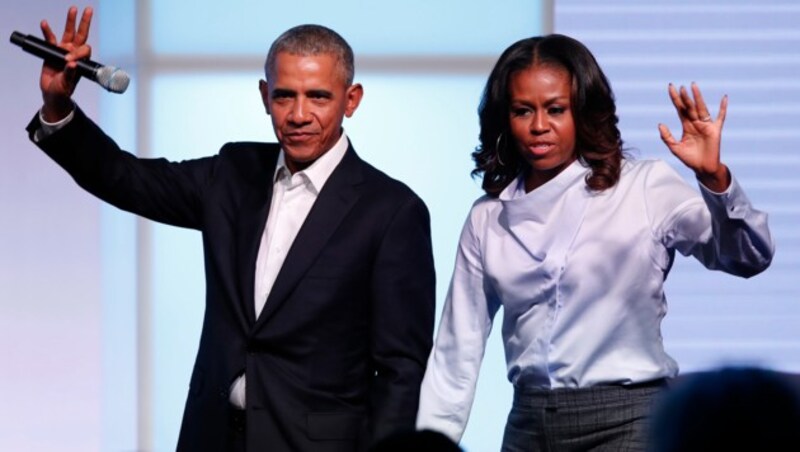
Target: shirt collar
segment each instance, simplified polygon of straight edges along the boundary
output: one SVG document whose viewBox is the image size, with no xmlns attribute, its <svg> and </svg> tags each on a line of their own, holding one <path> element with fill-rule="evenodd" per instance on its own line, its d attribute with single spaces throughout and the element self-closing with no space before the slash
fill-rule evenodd
<svg viewBox="0 0 800 452">
<path fill-rule="evenodd" d="M 561 194 L 575 183 L 580 178 L 585 176 L 587 170 L 580 161 L 576 159 L 556 176 L 550 180 L 530 192 L 526 192 L 525 187 L 525 180 L 526 174 L 524 170 L 499 194 L 498 198 L 504 202 L 512 202 L 519 199 L 535 199 L 539 202 L 546 200 L 549 202 L 556 200 Z"/>
<path fill-rule="evenodd" d="M 518 225 L 526 223 L 545 223 L 556 208 L 569 212 L 560 214 L 565 218 L 581 219 L 588 197 L 584 195 L 589 191 L 584 180 L 588 169 L 577 159 L 568 166 L 552 179 L 526 194 L 524 181 L 525 175 L 523 171 L 518 178 L 502 191 L 498 197 L 503 206 L 504 220 L 512 230 Z"/>
<path fill-rule="evenodd" d="M 303 176 L 308 180 L 312 187 L 318 194 L 334 170 L 342 160 L 349 146 L 349 140 L 343 130 L 339 140 L 335 143 L 333 147 L 324 153 L 308 167 L 294 174 Z M 286 166 L 285 151 L 281 148 L 278 158 L 278 162 L 273 177 L 273 183 L 278 181 L 281 177 L 292 175 Z"/>
</svg>

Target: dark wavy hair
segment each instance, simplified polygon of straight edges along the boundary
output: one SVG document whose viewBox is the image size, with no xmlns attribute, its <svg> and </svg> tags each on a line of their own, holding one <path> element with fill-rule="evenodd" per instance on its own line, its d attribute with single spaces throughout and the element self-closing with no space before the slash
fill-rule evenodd
<svg viewBox="0 0 800 452">
<path fill-rule="evenodd" d="M 473 177 L 483 174 L 482 188 L 489 195 L 495 197 L 525 168 L 526 163 L 517 151 L 510 135 L 509 114 L 510 107 L 509 86 L 511 76 L 516 72 L 538 65 L 544 65 L 563 68 L 569 73 L 572 79 L 571 109 L 576 132 L 575 151 L 579 160 L 592 171 L 586 177 L 586 185 L 593 190 L 604 190 L 614 186 L 619 180 L 623 154 L 623 144 L 617 124 L 618 120 L 613 92 L 607 79 L 591 52 L 579 41 L 564 35 L 553 34 L 545 36 L 534 37 L 518 41 L 503 52 L 488 78 L 478 110 L 480 122 L 480 144 L 472 154 L 476 166 L 472 173 Z"/>
</svg>

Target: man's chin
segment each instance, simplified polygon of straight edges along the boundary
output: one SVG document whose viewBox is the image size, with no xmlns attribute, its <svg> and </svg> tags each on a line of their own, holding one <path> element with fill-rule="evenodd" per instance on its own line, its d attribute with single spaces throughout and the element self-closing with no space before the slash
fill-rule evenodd
<svg viewBox="0 0 800 452">
<path fill-rule="evenodd" d="M 294 161 L 302 162 L 310 160 L 314 160 L 320 153 L 316 151 L 316 147 L 288 146 L 284 145 L 282 148 L 287 156 L 291 157 Z"/>
<path fill-rule="evenodd" d="M 292 162 L 296 166 L 303 168 L 311 164 L 319 158 L 325 152 L 320 152 L 318 147 L 300 147 L 296 146 L 282 145 L 286 160 Z"/>
</svg>

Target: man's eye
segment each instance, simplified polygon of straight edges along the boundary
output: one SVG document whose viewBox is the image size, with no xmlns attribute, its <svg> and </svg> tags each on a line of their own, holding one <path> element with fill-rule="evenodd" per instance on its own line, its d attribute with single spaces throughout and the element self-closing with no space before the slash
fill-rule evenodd
<svg viewBox="0 0 800 452">
<path fill-rule="evenodd" d="M 292 93 L 281 90 L 279 91 L 273 91 L 271 97 L 275 100 L 287 99 L 293 97 Z"/>
<path fill-rule="evenodd" d="M 332 93 L 326 92 L 317 92 L 309 94 L 309 98 L 316 102 L 329 101 L 333 98 L 333 97 Z"/>
</svg>

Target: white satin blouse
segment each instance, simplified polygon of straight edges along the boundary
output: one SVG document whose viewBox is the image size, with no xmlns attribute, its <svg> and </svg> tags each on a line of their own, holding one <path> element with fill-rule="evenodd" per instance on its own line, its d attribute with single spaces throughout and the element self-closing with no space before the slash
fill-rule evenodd
<svg viewBox="0 0 800 452">
<path fill-rule="evenodd" d="M 482 197 L 474 203 L 460 237 L 454 272 L 422 387 L 417 427 L 440 430 L 458 442 L 465 428 L 473 400 L 479 370 L 494 315 L 502 305 L 504 312 L 502 330 L 509 379 L 515 386 L 549 388 L 573 388 L 613 384 L 632 384 L 676 375 L 679 367 L 663 348 L 660 324 L 667 310 L 663 286 L 676 251 L 696 258 L 706 267 L 748 277 L 768 267 L 774 250 L 767 223 L 767 215 L 753 208 L 735 179 L 725 193 L 716 194 L 701 186 L 700 193 L 685 182 L 675 170 L 661 160 L 625 161 L 618 185 L 603 192 L 590 191 L 584 182 L 588 169 L 576 161 L 545 185 L 525 194 L 522 175 L 496 198 Z"/>
</svg>

